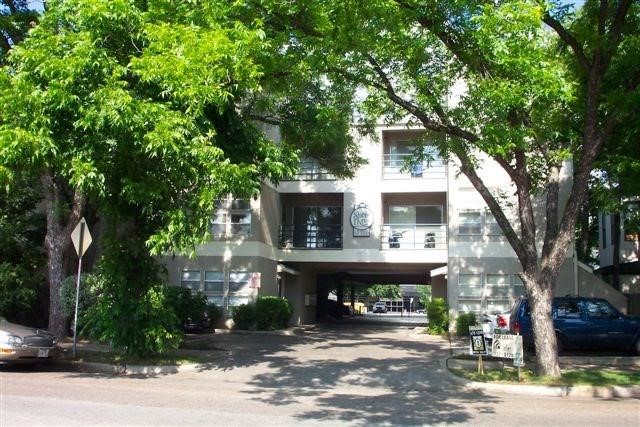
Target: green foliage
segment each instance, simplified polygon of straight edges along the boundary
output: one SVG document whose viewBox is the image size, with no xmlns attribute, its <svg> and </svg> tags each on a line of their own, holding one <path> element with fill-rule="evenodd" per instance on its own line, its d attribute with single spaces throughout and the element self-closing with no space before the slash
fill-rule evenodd
<svg viewBox="0 0 640 427">
<path fill-rule="evenodd" d="M 365 294 L 378 299 L 397 299 L 401 298 L 401 290 L 399 285 L 385 285 L 377 284 L 371 286 L 365 290 Z"/>
<path fill-rule="evenodd" d="M 443 334 L 448 332 L 449 324 L 449 314 L 448 310 L 449 308 L 447 302 L 442 298 L 434 298 L 429 303 L 427 307 L 428 328 L 429 334 Z"/>
<path fill-rule="evenodd" d="M 0 312 L 6 317 L 13 320 L 24 320 L 31 315 L 32 307 L 44 278 L 43 271 L 45 264 L 42 248 L 42 243 L 44 239 L 44 220 L 37 210 L 37 206 L 40 199 L 39 186 L 36 180 L 18 171 L 15 177 L 11 193 L 0 187 Z"/>
<path fill-rule="evenodd" d="M 212 328 L 215 328 L 222 318 L 223 317 L 223 313 L 222 308 L 213 303 L 208 303 L 207 306 L 207 314 Z"/>
<path fill-rule="evenodd" d="M 456 335 L 461 336 L 467 336 L 469 333 L 469 326 L 476 325 L 477 323 L 477 314 L 470 312 L 468 313 L 459 313 L 456 319 Z"/>
<path fill-rule="evenodd" d="M 190 289 L 176 286 L 169 286 L 164 290 L 168 305 L 169 305 L 178 319 L 177 327 L 182 327 L 187 324 L 189 320 L 196 322 L 202 322 L 207 311 L 207 297 L 201 292 L 197 292 L 193 293 Z"/>
<path fill-rule="evenodd" d="M 251 303 L 249 304 L 244 304 L 234 307 L 233 310 L 232 316 L 234 323 L 234 328 L 241 330 L 250 330 L 255 329 L 257 317 L 256 308 L 255 304 Z"/>
<path fill-rule="evenodd" d="M 99 291 L 100 281 L 100 277 L 93 274 L 85 273 L 81 275 L 80 287 L 78 297 L 78 321 L 77 332 L 80 333 L 83 329 L 85 316 L 96 304 Z M 61 309 L 68 318 L 73 319 L 75 315 L 75 308 L 77 284 L 77 275 L 67 277 L 62 283 L 60 289 L 60 297 Z"/>
<path fill-rule="evenodd" d="M 258 298 L 255 304 L 256 316 L 256 330 L 277 330 L 286 328 L 293 313 L 293 307 L 287 299 L 273 296 L 264 296 Z"/>
<path fill-rule="evenodd" d="M 234 328 L 242 330 L 277 330 L 286 328 L 293 312 L 293 307 L 289 301 L 283 298 L 268 296 L 257 298 L 256 303 L 243 304 L 234 308 L 233 312 Z"/>
<path fill-rule="evenodd" d="M 105 255 L 99 264 L 94 274 L 98 277 L 96 285 L 98 292 L 97 300 L 92 309 L 87 311 L 83 319 L 84 323 L 83 333 L 98 341 L 110 343 L 115 350 L 128 355 L 141 356 L 163 352 L 177 347 L 182 339 L 182 332 L 179 326 L 180 322 L 173 310 L 165 292 L 166 288 L 158 279 L 158 267 L 156 263 L 134 238 L 122 238 L 117 241 L 110 241 L 105 247 Z"/>
<path fill-rule="evenodd" d="M 420 304 L 424 307 L 427 307 L 432 297 L 432 289 L 431 285 L 418 285 L 416 287 L 419 297 Z"/>
</svg>

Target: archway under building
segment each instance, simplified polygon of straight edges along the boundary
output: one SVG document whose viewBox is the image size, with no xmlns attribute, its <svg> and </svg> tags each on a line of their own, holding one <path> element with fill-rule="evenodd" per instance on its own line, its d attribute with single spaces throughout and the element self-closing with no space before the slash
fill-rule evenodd
<svg viewBox="0 0 640 427">
<path fill-rule="evenodd" d="M 417 311 L 424 308 L 419 299 L 418 286 L 429 286 L 432 297 L 446 298 L 447 294 L 445 275 L 438 275 L 432 278 L 431 271 L 447 266 L 428 264 L 386 264 L 365 263 L 361 264 L 347 263 L 322 264 L 318 263 L 299 263 L 288 266 L 300 272 L 306 281 L 315 281 L 315 288 L 310 288 L 311 295 L 305 295 L 306 308 L 313 310 L 306 319 L 316 322 L 353 323 L 344 321 L 349 318 L 359 321 L 376 322 L 391 324 L 426 324 L 426 315 Z M 398 285 L 401 291 L 399 298 L 379 298 L 368 296 L 366 290 L 376 285 Z M 373 303 L 383 301 L 387 308 L 386 312 L 372 316 Z"/>
</svg>

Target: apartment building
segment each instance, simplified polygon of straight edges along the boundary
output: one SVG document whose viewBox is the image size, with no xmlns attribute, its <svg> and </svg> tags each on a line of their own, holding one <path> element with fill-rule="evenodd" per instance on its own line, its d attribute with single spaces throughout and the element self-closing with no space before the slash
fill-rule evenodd
<svg viewBox="0 0 640 427">
<path fill-rule="evenodd" d="M 599 214 L 599 267 L 595 273 L 608 283 L 613 285 L 614 279 L 614 255 L 617 251 L 618 261 L 617 270 L 620 290 L 629 299 L 629 314 L 640 314 L 640 233 L 637 225 L 632 220 L 640 211 L 640 200 L 636 199 L 627 201 L 628 213 L 623 215 L 607 214 L 603 213 Z"/>
<path fill-rule="evenodd" d="M 251 301 L 259 295 L 276 295 L 286 297 L 295 307 L 293 323 L 312 323 L 326 312 L 326 298 L 332 289 L 341 290 L 354 284 L 431 284 L 433 296 L 447 299 L 453 316 L 460 312 L 505 312 L 524 291 L 518 260 L 483 200 L 467 179 L 460 174 L 454 162 L 444 162 L 434 149 L 427 147 L 429 160 L 407 168 L 405 161 L 414 152 L 416 136 L 424 135 L 424 130 L 398 126 L 378 126 L 378 142 L 365 138 L 360 141 L 361 155 L 369 161 L 356 172 L 353 179 L 339 181 L 312 161 L 302 162 L 298 175 L 275 186 L 265 182 L 257 200 L 223 199 L 212 216 L 212 240 L 197 249 L 197 258 L 174 257 L 165 259 L 171 284 L 184 286 L 205 292 L 209 299 L 230 312 L 234 306 Z M 501 169 L 488 160 L 481 164 L 480 174 L 491 189 L 506 202 L 513 199 L 513 191 Z M 556 291 L 560 295 L 579 293 L 577 265 L 570 252 L 561 271 Z M 569 162 L 563 171 L 564 185 L 570 184 L 571 166 Z"/>
</svg>

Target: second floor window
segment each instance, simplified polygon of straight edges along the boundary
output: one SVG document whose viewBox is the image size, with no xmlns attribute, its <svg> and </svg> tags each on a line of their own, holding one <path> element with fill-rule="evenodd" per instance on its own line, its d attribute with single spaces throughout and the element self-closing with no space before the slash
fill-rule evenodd
<svg viewBox="0 0 640 427">
<path fill-rule="evenodd" d="M 251 233 L 251 208 L 249 200 L 231 199 L 223 199 L 217 202 L 212 222 L 212 234 L 215 236 L 249 236 Z"/>
</svg>

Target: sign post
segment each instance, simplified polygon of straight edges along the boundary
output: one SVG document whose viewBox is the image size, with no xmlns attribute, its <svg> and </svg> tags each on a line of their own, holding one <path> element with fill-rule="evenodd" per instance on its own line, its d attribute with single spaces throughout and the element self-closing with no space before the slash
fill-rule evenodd
<svg viewBox="0 0 640 427">
<path fill-rule="evenodd" d="M 471 355 L 478 355 L 478 373 L 484 374 L 482 355 L 488 354 L 488 352 L 483 331 L 482 326 L 476 325 L 474 326 L 469 326 L 470 344 L 470 351 Z"/>
<path fill-rule="evenodd" d="M 73 333 L 74 333 L 73 346 L 73 357 L 76 358 L 77 332 L 78 309 L 79 301 L 79 295 L 81 276 L 82 257 L 91 243 L 92 239 L 84 218 L 82 218 L 71 234 L 71 238 L 74 246 L 79 257 L 76 290 L 76 294 L 74 318 Z"/>
</svg>

